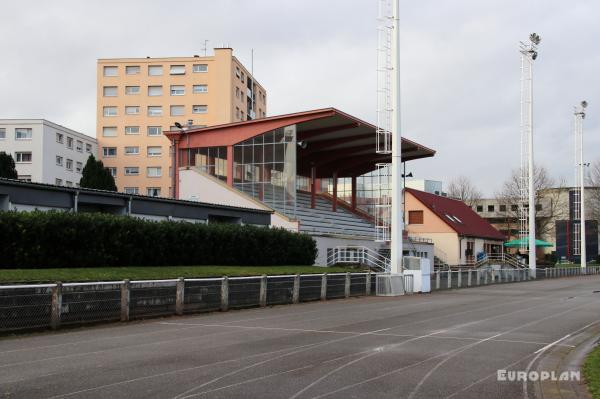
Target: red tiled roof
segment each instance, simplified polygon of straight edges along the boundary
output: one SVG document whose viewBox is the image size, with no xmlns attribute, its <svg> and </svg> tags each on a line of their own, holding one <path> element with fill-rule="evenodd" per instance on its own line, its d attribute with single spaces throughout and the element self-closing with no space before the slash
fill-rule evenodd
<svg viewBox="0 0 600 399">
<path fill-rule="evenodd" d="M 505 237 L 487 221 L 481 217 L 462 201 L 456 200 L 441 196 L 424 192 L 409 188 L 405 191 L 411 194 L 460 235 L 472 237 L 493 239 L 498 240 L 504 240 Z"/>
</svg>

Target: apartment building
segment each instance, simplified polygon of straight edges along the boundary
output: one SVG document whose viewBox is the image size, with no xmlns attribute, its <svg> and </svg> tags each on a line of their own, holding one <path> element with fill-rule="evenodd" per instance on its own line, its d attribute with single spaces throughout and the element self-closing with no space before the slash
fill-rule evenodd
<svg viewBox="0 0 600 399">
<path fill-rule="evenodd" d="M 213 56 L 194 57 L 99 59 L 97 66 L 97 124 L 98 156 L 112 172 L 119 190 L 127 193 L 166 197 L 172 195 L 172 165 L 171 142 L 163 135 L 164 131 L 177 130 L 176 123 L 186 127 L 204 127 L 266 117 L 266 91 L 233 54 L 232 48 L 216 48 Z"/>
<path fill-rule="evenodd" d="M 0 119 L 0 152 L 10 153 L 15 161 L 19 179 L 25 181 L 75 187 L 79 185 L 83 168 L 89 156 L 97 153 L 97 143 L 95 138 L 43 119 Z"/>
</svg>

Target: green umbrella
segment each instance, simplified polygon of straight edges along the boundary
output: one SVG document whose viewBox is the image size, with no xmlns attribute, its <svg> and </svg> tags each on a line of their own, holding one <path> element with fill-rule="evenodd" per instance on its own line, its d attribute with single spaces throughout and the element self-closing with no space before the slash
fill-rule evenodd
<svg viewBox="0 0 600 399">
<path fill-rule="evenodd" d="M 523 238 L 517 239 L 510 241 L 504 243 L 504 246 L 512 248 L 517 247 L 521 247 L 523 243 L 526 248 L 530 247 L 529 246 L 529 237 L 525 237 Z M 553 247 L 553 244 L 550 243 L 542 240 L 537 239 L 535 240 L 536 244 L 536 247 Z"/>
</svg>

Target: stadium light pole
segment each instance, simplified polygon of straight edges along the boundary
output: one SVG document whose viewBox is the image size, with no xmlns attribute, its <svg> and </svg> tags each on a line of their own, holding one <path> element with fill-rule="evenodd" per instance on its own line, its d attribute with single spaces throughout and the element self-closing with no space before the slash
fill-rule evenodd
<svg viewBox="0 0 600 399">
<path fill-rule="evenodd" d="M 392 107 L 393 111 L 392 118 L 392 169 L 391 173 L 392 183 L 391 238 L 391 274 L 403 274 L 403 243 L 404 215 L 402 212 L 402 170 L 401 147 L 401 129 L 400 106 L 400 33 L 399 18 L 400 0 L 393 0 L 393 14 L 392 55 Z"/>
<path fill-rule="evenodd" d="M 580 266 L 585 269 L 586 266 L 586 239 L 585 206 L 585 199 L 584 194 L 585 190 L 584 167 L 587 166 L 584 162 L 583 151 L 583 121 L 585 118 L 585 110 L 588 104 L 585 100 L 581 102 L 579 107 L 575 109 L 575 126 L 576 144 L 576 155 L 578 156 L 578 160 L 576 161 L 578 169 L 578 183 L 580 190 L 579 198 L 580 204 Z"/>
</svg>

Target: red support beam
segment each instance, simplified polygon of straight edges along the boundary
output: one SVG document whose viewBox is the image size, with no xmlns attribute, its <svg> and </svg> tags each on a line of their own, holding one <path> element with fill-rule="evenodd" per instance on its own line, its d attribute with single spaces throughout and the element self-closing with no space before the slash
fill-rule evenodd
<svg viewBox="0 0 600 399">
<path fill-rule="evenodd" d="M 172 184 L 173 196 L 174 199 L 179 199 L 179 139 L 174 137 L 173 142 L 173 149 L 174 153 L 173 160 L 173 180 Z"/>
<path fill-rule="evenodd" d="M 311 207 L 313 210 L 316 206 L 316 167 L 312 166 L 314 167 L 311 167 Z"/>
<path fill-rule="evenodd" d="M 332 211 L 335 212 L 337 211 L 337 192 L 338 176 L 337 172 L 334 172 L 333 175 L 333 194 Z"/>
<path fill-rule="evenodd" d="M 234 146 L 231 145 L 227 146 L 227 185 L 233 187 L 233 147 Z"/>
<path fill-rule="evenodd" d="M 351 198 L 351 206 L 352 210 L 356 210 L 357 204 L 356 200 L 357 186 L 357 178 L 356 176 L 352 176 L 351 179 L 351 191 L 352 189 Z"/>
</svg>

